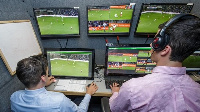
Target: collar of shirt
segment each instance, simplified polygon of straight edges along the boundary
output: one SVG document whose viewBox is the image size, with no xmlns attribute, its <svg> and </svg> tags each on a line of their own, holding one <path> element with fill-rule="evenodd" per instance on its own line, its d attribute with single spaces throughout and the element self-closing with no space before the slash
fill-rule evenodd
<svg viewBox="0 0 200 112">
<path fill-rule="evenodd" d="M 28 90 L 26 87 L 25 92 L 25 94 L 30 95 L 34 95 L 42 93 L 47 91 L 43 86 L 42 88 L 33 90 Z"/>
<path fill-rule="evenodd" d="M 173 75 L 182 75 L 186 74 L 186 67 L 176 67 L 162 66 L 158 66 L 154 68 L 152 73 L 159 73 Z"/>
</svg>

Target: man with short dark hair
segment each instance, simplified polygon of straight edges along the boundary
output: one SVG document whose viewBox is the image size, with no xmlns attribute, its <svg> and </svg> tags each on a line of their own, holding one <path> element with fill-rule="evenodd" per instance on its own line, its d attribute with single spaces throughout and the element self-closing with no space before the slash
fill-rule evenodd
<svg viewBox="0 0 200 112">
<path fill-rule="evenodd" d="M 49 78 L 48 75 L 48 70 L 47 61 L 45 57 L 41 55 L 36 55 L 38 56 L 34 56 L 27 58 L 26 58 L 18 62 L 16 72 L 18 79 L 25 85 L 26 89 L 17 91 L 11 95 L 11 111 L 18 112 L 76 112 L 74 111 L 83 112 L 87 112 L 90 100 L 92 95 L 96 92 L 98 88 L 95 83 L 93 83 L 88 87 L 86 89 L 86 94 L 84 98 L 80 104 L 78 106 L 68 98 L 62 93 L 56 92 L 52 92 L 48 91 L 44 88 L 47 82 L 49 84 L 53 82 L 54 78 L 53 77 Z"/>
<path fill-rule="evenodd" d="M 178 15 L 173 18 L 164 25 L 156 35 L 154 40 L 150 46 L 152 47 L 151 54 L 152 52 L 151 59 L 152 61 L 156 62 L 156 66 L 153 70 L 152 74 L 147 75 L 143 77 L 130 79 L 130 80 L 126 82 L 119 88 L 117 82 L 110 86 L 113 94 L 109 100 L 111 111 L 116 112 L 134 112 L 132 111 L 145 112 L 198 112 L 200 109 L 200 85 L 191 79 L 186 73 L 186 68 L 182 67 L 182 63 L 187 57 L 200 48 L 200 18 L 189 14 L 184 14 L 182 15 Z"/>
</svg>

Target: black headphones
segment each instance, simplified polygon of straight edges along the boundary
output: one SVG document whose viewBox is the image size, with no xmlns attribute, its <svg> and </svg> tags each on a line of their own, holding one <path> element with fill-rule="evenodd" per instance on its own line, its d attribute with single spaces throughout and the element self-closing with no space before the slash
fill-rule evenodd
<svg viewBox="0 0 200 112">
<path fill-rule="evenodd" d="M 168 44 L 170 39 L 170 36 L 169 35 L 165 33 L 166 29 L 172 24 L 178 21 L 178 20 L 185 19 L 183 20 L 187 19 L 198 18 L 197 16 L 190 14 L 179 14 L 175 16 L 166 23 L 165 25 L 159 32 L 155 37 L 152 43 L 152 48 L 156 51 L 160 51 L 164 49 Z"/>
</svg>

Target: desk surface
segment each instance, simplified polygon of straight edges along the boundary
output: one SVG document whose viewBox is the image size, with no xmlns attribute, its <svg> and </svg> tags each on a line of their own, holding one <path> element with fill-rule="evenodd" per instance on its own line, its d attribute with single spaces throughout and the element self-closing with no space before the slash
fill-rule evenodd
<svg viewBox="0 0 200 112">
<path fill-rule="evenodd" d="M 95 72 L 94 77 L 95 77 L 94 80 L 86 80 L 86 85 L 87 85 L 93 82 L 94 81 L 98 87 L 98 89 L 94 95 L 92 96 L 106 96 L 110 97 L 112 95 L 111 90 L 112 89 L 106 89 L 105 82 L 105 81 L 106 80 L 97 78 L 97 74 Z M 81 92 L 65 91 L 56 91 L 54 90 L 59 80 L 60 79 L 55 79 L 57 80 L 56 82 L 51 84 L 51 85 L 45 88 L 49 91 L 51 91 L 60 92 L 66 95 L 77 95 L 84 96 L 86 92 L 86 88 L 84 91 L 85 92 Z M 102 73 L 102 71 L 99 72 Z"/>
<path fill-rule="evenodd" d="M 112 89 L 106 89 L 105 82 L 105 81 L 106 80 L 97 78 L 97 74 L 95 72 L 94 77 L 95 77 L 94 80 L 86 80 L 86 85 L 87 85 L 93 82 L 93 81 L 97 84 L 98 88 L 97 92 L 92 96 L 105 96 L 110 97 L 112 95 L 111 90 Z M 65 91 L 56 91 L 57 92 L 61 92 L 66 95 L 77 95 L 84 96 L 86 92 L 86 88 L 84 91 L 85 92 L 81 92 Z M 57 81 L 57 82 L 53 83 L 45 89 L 49 90 L 47 91 L 54 91 L 56 90 L 54 90 L 57 84 L 59 80 L 58 78 Z M 189 75 L 193 80 L 199 83 L 200 83 L 200 76 L 198 75 Z M 101 71 L 99 73 L 103 75 L 100 77 L 104 77 L 103 74 L 103 70 L 99 70 Z M 197 77 L 194 77 L 195 76 Z"/>
</svg>

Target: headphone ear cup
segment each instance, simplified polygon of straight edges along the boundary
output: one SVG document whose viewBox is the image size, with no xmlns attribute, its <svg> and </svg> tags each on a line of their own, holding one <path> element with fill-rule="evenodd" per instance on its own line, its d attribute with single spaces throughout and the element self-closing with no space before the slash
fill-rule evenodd
<svg viewBox="0 0 200 112">
<path fill-rule="evenodd" d="M 153 41 L 152 46 L 154 50 L 159 50 L 161 45 L 162 38 L 160 36 L 156 36 L 158 37 L 155 37 Z"/>
<path fill-rule="evenodd" d="M 168 34 L 164 34 L 163 36 L 159 35 L 155 37 L 153 42 L 152 45 L 152 46 L 155 51 L 160 51 L 164 49 L 169 42 L 169 38 L 170 38 Z"/>
</svg>

